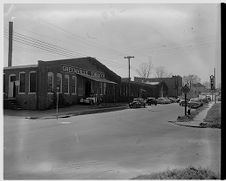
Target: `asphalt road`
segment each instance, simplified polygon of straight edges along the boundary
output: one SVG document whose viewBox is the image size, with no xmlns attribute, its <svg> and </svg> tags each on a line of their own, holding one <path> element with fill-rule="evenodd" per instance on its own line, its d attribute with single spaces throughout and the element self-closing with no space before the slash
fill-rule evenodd
<svg viewBox="0 0 226 181">
<path fill-rule="evenodd" d="M 178 115 L 182 115 L 184 108 L 176 104 L 161 105 L 137 109 L 130 109 L 112 112 L 84 115 L 67 118 L 39 120 L 29 120 L 22 117 L 8 116 L 4 116 L 4 179 L 128 179 L 143 174 L 174 168 L 183 168 L 189 166 L 193 166 L 209 168 L 220 174 L 220 169 L 221 131 L 218 129 L 181 127 L 168 122 L 176 119 Z"/>
</svg>

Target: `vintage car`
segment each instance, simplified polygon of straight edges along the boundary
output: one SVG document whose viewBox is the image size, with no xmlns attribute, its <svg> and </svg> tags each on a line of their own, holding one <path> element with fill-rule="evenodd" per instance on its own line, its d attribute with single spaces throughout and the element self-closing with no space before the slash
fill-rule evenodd
<svg viewBox="0 0 226 181">
<path fill-rule="evenodd" d="M 80 103 L 84 104 L 88 104 L 92 105 L 97 103 L 97 98 L 95 97 L 89 97 L 85 98 L 81 98 L 80 100 Z"/>
<path fill-rule="evenodd" d="M 144 99 L 142 98 L 134 98 L 132 102 L 130 104 L 129 102 L 129 107 L 132 108 L 137 108 L 144 107 L 144 109 L 146 105 Z"/>
<path fill-rule="evenodd" d="M 152 97 L 148 97 L 146 100 L 146 104 L 151 105 L 157 105 L 157 100 L 156 99 Z"/>
<path fill-rule="evenodd" d="M 179 102 L 180 107 L 181 106 L 185 106 L 185 100 L 183 99 L 182 98 Z M 187 105 L 189 101 L 190 100 L 187 100 Z"/>
<path fill-rule="evenodd" d="M 202 106 L 202 103 L 198 101 L 196 101 L 190 100 L 188 103 L 188 107 L 194 109 L 196 109 Z"/>
<path fill-rule="evenodd" d="M 157 99 L 157 103 L 160 104 L 170 104 L 171 102 L 168 98 L 162 97 L 161 97 Z"/>
<path fill-rule="evenodd" d="M 177 103 L 181 100 L 178 98 L 171 97 L 167 98 L 172 102 L 170 103 Z"/>
</svg>

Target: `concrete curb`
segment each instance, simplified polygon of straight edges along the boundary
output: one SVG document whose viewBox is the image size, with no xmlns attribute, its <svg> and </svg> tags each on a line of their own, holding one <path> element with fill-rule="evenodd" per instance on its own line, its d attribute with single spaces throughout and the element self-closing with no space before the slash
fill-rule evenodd
<svg viewBox="0 0 226 181">
<path fill-rule="evenodd" d="M 198 125 L 184 124 L 180 124 L 179 122 L 175 121 L 169 121 L 170 123 L 181 126 L 187 127 L 200 128 L 208 128 L 206 127 L 205 127 Z"/>
<path fill-rule="evenodd" d="M 58 118 L 66 118 L 74 116 L 89 114 L 93 114 L 97 113 L 108 112 L 115 111 L 119 110 L 128 109 L 128 106 L 121 106 L 117 107 L 113 107 L 103 108 L 99 108 L 88 110 L 83 110 L 75 112 L 61 113 L 58 115 Z M 56 119 L 56 115 L 54 114 L 55 115 L 45 116 L 39 116 L 41 117 L 36 116 L 26 117 L 26 119 Z"/>
<path fill-rule="evenodd" d="M 196 120 L 197 116 L 204 111 L 206 111 L 207 109 L 207 112 L 205 113 L 207 114 L 208 110 L 214 105 L 213 104 L 212 102 L 208 104 L 206 108 L 201 111 L 190 121 L 185 122 L 175 121 L 169 121 L 169 122 L 174 124 L 176 125 L 188 127 L 201 128 L 209 128 L 206 126 L 204 126 L 205 124 L 204 120 L 206 116 L 206 114 L 204 117 L 200 120 Z M 203 126 L 199 125 L 203 123 Z"/>
</svg>

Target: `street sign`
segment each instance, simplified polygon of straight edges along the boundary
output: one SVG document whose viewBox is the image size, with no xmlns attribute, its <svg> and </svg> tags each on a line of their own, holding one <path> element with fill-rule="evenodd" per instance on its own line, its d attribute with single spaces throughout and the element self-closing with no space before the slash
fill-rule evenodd
<svg viewBox="0 0 226 181">
<path fill-rule="evenodd" d="M 184 94 L 187 94 L 190 90 L 190 89 L 187 85 L 186 83 L 186 85 L 181 88 L 183 89 L 181 89 Z"/>
</svg>

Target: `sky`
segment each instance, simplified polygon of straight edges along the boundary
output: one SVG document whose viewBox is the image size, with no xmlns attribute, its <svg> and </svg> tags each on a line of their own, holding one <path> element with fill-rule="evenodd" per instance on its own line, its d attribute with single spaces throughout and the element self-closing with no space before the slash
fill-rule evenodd
<svg viewBox="0 0 226 181">
<path fill-rule="evenodd" d="M 57 46 L 63 50 L 73 52 L 73 55 L 54 54 L 35 47 L 30 45 L 25 45 L 16 41 L 13 42 L 13 65 L 18 65 L 37 64 L 38 59 L 46 61 L 69 58 L 75 58 L 89 56 L 94 57 L 113 71 L 122 77 L 128 77 L 128 60 L 123 57 L 128 56 L 135 56 L 131 61 L 131 77 L 138 76 L 137 70 L 142 63 L 151 61 L 154 67 L 163 66 L 168 73 L 182 76 L 192 74 L 198 75 L 202 82 L 209 81 L 210 76 L 216 67 L 216 76 L 217 86 L 221 81 L 221 62 L 220 58 L 221 50 L 220 44 L 221 39 L 220 34 L 220 4 L 152 4 L 148 3 L 137 4 L 128 3 L 120 4 L 52 4 L 4 4 L 4 12 L 3 16 L 4 20 L 4 66 L 8 65 L 8 22 L 13 20 L 14 38 L 30 38 Z M 154 68 L 150 77 L 155 77 Z"/>
</svg>

